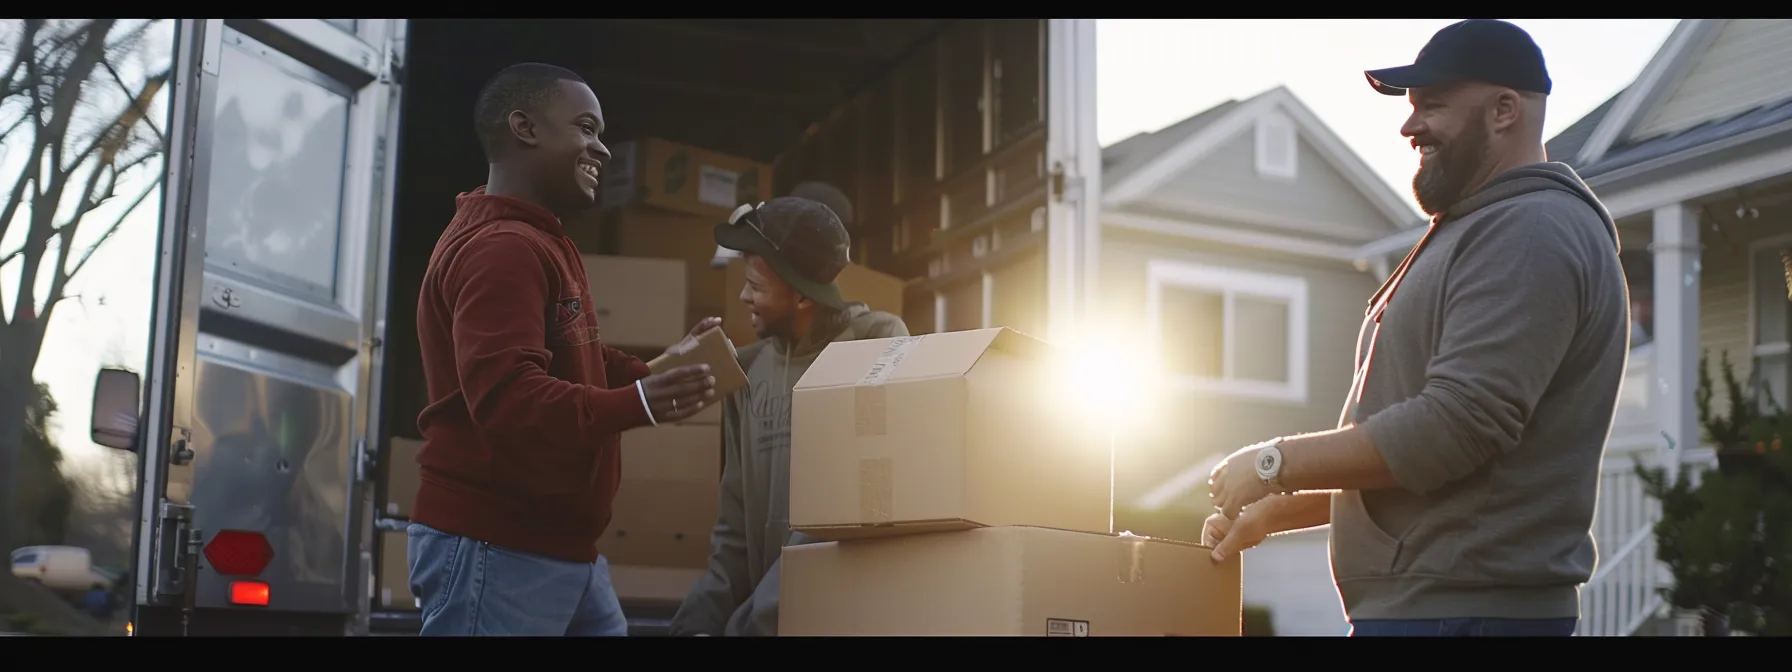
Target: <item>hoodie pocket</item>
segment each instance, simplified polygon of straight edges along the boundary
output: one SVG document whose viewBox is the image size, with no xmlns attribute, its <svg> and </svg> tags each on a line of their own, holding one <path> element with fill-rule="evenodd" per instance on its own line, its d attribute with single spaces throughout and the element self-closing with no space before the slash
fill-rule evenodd
<svg viewBox="0 0 1792 672">
<path fill-rule="evenodd" d="M 1358 491 L 1343 491 L 1333 495 L 1331 543 L 1331 556 L 1333 573 L 1336 580 L 1382 577 L 1392 575 L 1401 551 L 1401 542 L 1381 529 L 1368 514 Z"/>
</svg>

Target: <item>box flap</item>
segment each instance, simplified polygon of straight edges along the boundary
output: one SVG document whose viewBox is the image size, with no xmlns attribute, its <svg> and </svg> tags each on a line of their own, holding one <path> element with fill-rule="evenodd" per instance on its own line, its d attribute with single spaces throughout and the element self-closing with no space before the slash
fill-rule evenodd
<svg viewBox="0 0 1792 672">
<path fill-rule="evenodd" d="M 651 373 L 658 374 L 680 367 L 693 364 L 708 364 L 715 379 L 715 390 L 717 399 L 721 399 L 750 384 L 737 359 L 738 355 L 734 346 L 720 328 L 707 331 L 695 338 L 689 336 L 669 347 L 665 353 L 646 363 Z M 714 405 L 721 406 L 718 400 Z"/>
<path fill-rule="evenodd" d="M 797 383 L 794 390 L 857 386 L 873 386 L 905 381 L 960 375 L 972 370 L 985 352 L 993 348 L 1028 358 L 1047 356 L 1050 345 L 1004 327 L 903 337 L 830 343 Z"/>
</svg>

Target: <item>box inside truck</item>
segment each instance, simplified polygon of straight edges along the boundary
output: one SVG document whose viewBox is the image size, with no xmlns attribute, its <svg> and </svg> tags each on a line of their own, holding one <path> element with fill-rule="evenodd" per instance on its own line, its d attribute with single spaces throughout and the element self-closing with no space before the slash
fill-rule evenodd
<svg viewBox="0 0 1792 672">
<path fill-rule="evenodd" d="M 426 402 L 414 330 L 416 299 L 432 247 L 454 213 L 454 197 L 484 183 L 487 169 L 473 132 L 472 109 L 478 89 L 503 66 L 530 61 L 558 64 L 584 76 L 604 107 L 608 145 L 665 141 L 768 166 L 771 184 L 759 186 L 760 199 L 789 194 L 798 183 L 821 180 L 839 189 L 851 202 L 852 262 L 901 281 L 901 314 L 913 334 L 1003 326 L 1043 336 L 1046 304 L 1045 211 L 1050 169 L 1046 164 L 1046 21 L 1042 20 L 412 20 L 407 37 L 388 297 L 381 423 L 390 437 L 416 437 L 416 418 Z M 567 227 L 584 254 L 629 256 L 614 217 L 603 214 L 610 203 Z M 693 301 L 692 312 L 724 309 L 730 298 L 724 289 L 712 303 Z M 701 241 L 675 241 L 685 247 L 713 249 L 706 226 L 696 226 Z"/>
</svg>

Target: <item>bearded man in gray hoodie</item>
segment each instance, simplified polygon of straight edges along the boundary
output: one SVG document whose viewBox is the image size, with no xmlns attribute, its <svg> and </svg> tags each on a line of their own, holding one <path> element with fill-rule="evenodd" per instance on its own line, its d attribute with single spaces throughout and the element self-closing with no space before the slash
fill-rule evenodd
<svg viewBox="0 0 1792 672">
<path fill-rule="evenodd" d="M 833 281 L 848 262 L 849 236 L 834 210 L 814 199 L 786 197 L 738 210 L 729 223 L 717 225 L 714 236 L 720 247 L 743 253 L 747 280 L 739 299 L 747 305 L 758 341 L 740 348 L 736 354 L 750 384 L 723 401 L 724 462 L 718 521 L 712 533 L 709 569 L 689 593 L 671 622 L 670 633 L 675 636 L 768 636 L 777 635 L 781 548 L 815 541 L 788 527 L 791 390 L 828 343 L 909 336 L 899 316 L 869 310 L 863 303 L 845 301 Z"/>
<path fill-rule="evenodd" d="M 1579 586 L 1591 577 L 1597 560 L 1591 531 L 1603 452 L 1628 354 L 1628 302 L 1615 225 L 1605 208 L 1567 164 L 1548 162 L 1541 133 L 1550 82 L 1540 49 L 1521 28 L 1497 20 L 1469 20 L 1437 32 L 1412 65 L 1365 73 L 1377 92 L 1408 96 L 1414 110 L 1400 130 L 1420 155 L 1414 195 L 1432 220 L 1427 233 L 1372 299 L 1358 339 L 1356 374 L 1337 430 L 1270 440 L 1234 452 L 1211 473 L 1211 492 L 1221 513 L 1209 518 L 1204 535 L 1217 560 L 1254 546 L 1269 534 L 1331 524 L 1331 569 L 1355 636 L 1569 636 L 1578 626 Z"/>
</svg>

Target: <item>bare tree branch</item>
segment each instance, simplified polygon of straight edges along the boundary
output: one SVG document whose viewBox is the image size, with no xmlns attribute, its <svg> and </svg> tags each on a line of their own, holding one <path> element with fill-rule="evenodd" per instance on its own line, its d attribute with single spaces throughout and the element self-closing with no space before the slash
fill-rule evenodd
<svg viewBox="0 0 1792 672">
<path fill-rule="evenodd" d="M 23 244 L 27 251 L 22 263 L 19 287 L 15 289 L 15 320 L 22 310 L 35 306 L 34 283 L 54 227 L 54 219 L 70 174 L 64 167 L 65 140 L 85 83 L 105 53 L 105 34 L 117 20 L 100 18 L 87 24 L 85 31 L 88 37 L 77 46 L 74 54 L 55 85 L 47 105 L 39 91 L 32 98 L 37 126 L 34 137 L 34 151 L 19 179 L 32 185 L 32 206 Z M 27 77 L 40 82 L 43 69 L 35 58 L 27 62 Z M 7 207 L 6 227 L 18 206 L 16 197 Z M 51 168 L 48 185 L 43 184 L 46 157 Z"/>
<path fill-rule="evenodd" d="M 166 137 L 149 114 L 148 108 L 160 86 L 153 89 L 145 87 L 147 96 L 140 94 L 130 100 L 131 107 L 135 114 L 142 119 L 142 123 L 151 130 L 159 144 L 166 144 Z M 102 62 L 103 66 L 119 89 L 129 95 L 132 88 L 126 84 L 113 65 L 109 62 Z M 172 74 L 172 68 L 150 79 L 159 79 L 165 83 Z"/>
<path fill-rule="evenodd" d="M 68 272 L 62 276 L 64 281 L 77 275 L 101 245 L 117 233 L 125 219 L 131 214 L 152 194 L 160 187 L 159 182 L 153 182 L 138 194 L 138 195 L 103 232 L 100 238 L 88 247 Z"/>
<path fill-rule="evenodd" d="M 26 19 L 19 44 L 12 61 L 6 68 L 4 76 L 0 78 L 0 99 L 9 98 L 24 90 L 12 83 L 22 65 L 30 59 L 35 47 L 37 33 L 44 24 L 44 19 Z"/>
</svg>

